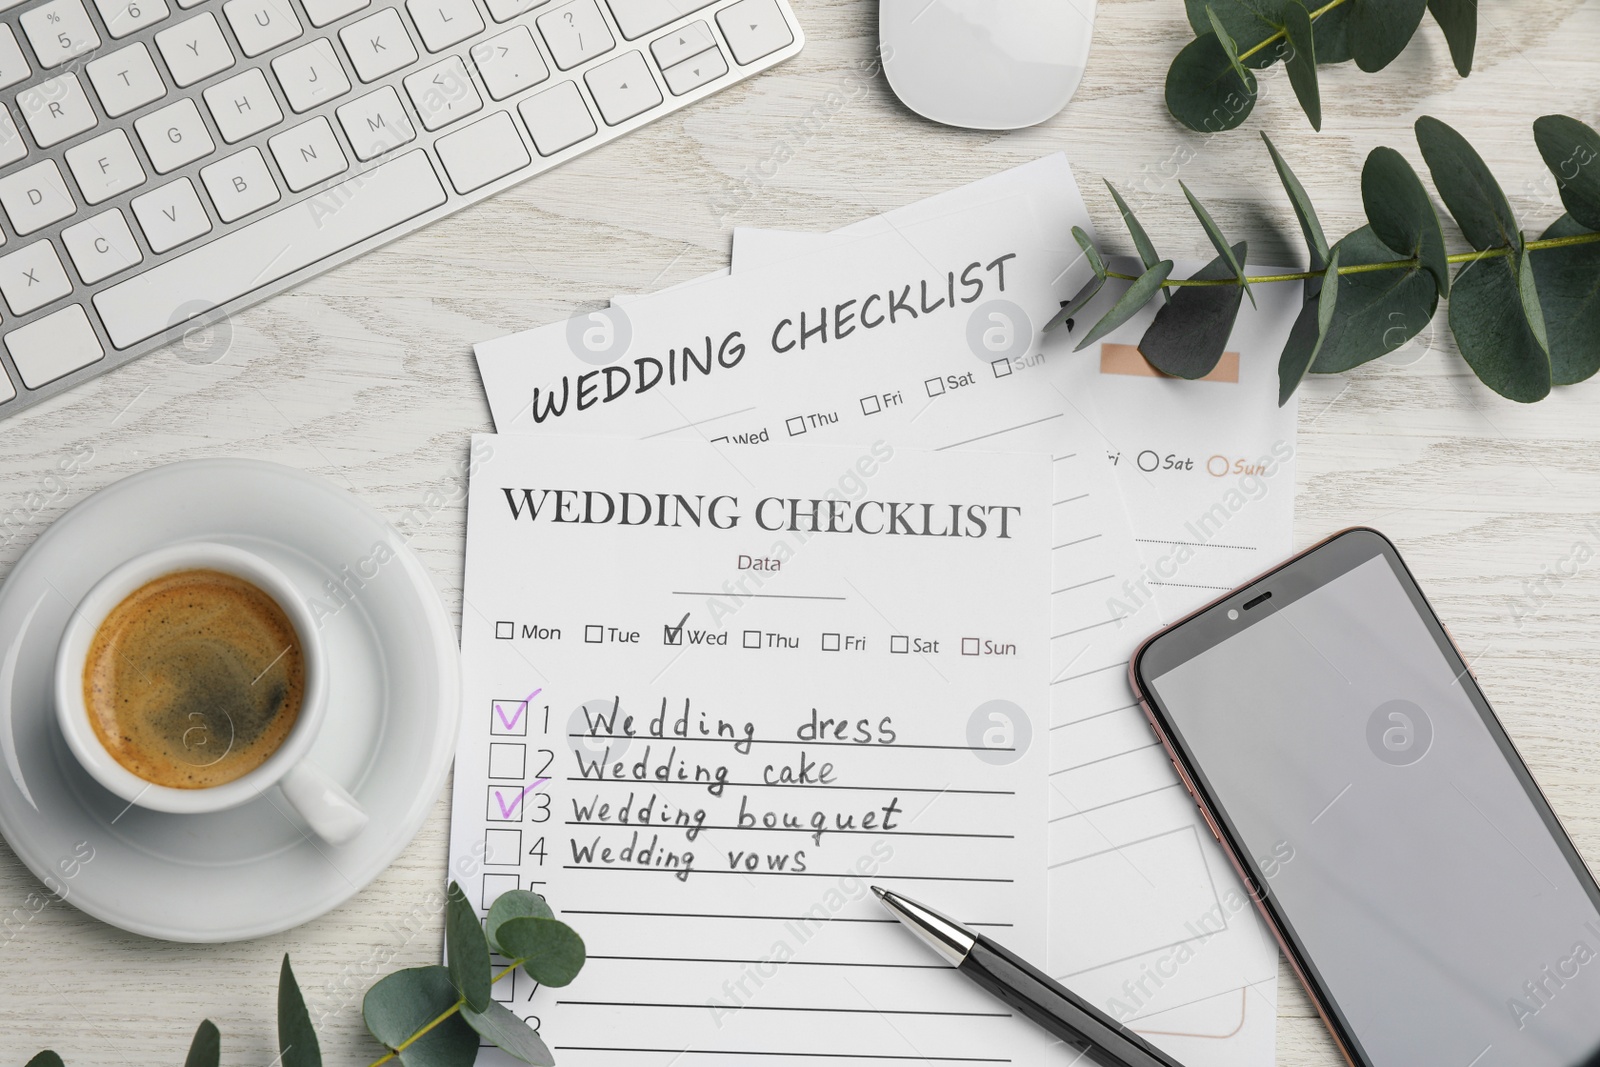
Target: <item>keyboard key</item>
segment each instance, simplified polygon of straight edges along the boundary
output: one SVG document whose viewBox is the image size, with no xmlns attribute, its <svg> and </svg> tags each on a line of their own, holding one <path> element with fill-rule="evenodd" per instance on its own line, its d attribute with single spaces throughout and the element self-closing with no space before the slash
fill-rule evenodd
<svg viewBox="0 0 1600 1067">
<path fill-rule="evenodd" d="M 747 65 L 792 43 L 794 39 L 788 24 L 775 0 L 740 0 L 716 13 L 716 20 L 737 62 L 742 65 Z"/>
<path fill-rule="evenodd" d="M 348 163 L 327 119 L 320 116 L 269 139 L 269 146 L 291 191 L 298 192 L 346 170 Z"/>
<path fill-rule="evenodd" d="M 351 87 L 330 41 L 324 38 L 280 56 L 272 61 L 272 68 L 292 109 L 298 114 L 346 93 Z"/>
<path fill-rule="evenodd" d="M 213 15 L 207 12 L 155 34 L 155 41 L 177 86 L 185 87 L 235 65 L 235 58 Z"/>
<path fill-rule="evenodd" d="M 675 65 L 716 45 L 716 41 L 705 21 L 697 21 L 653 41 L 650 48 L 659 66 L 664 68 Z"/>
<path fill-rule="evenodd" d="M 357 11 L 370 6 L 371 0 L 302 0 L 302 4 L 311 23 L 320 28 Z"/>
<path fill-rule="evenodd" d="M 101 41 L 80 0 L 50 0 L 23 13 L 19 21 L 43 68 L 49 69 L 100 47 Z"/>
<path fill-rule="evenodd" d="M 97 120 L 76 73 L 67 72 L 18 93 L 18 104 L 29 127 L 41 148 L 49 147 L 92 128 Z"/>
<path fill-rule="evenodd" d="M 453 56 L 404 78 L 404 84 L 426 130 L 435 130 L 481 110 L 482 102 L 460 57 Z"/>
<path fill-rule="evenodd" d="M 490 96 L 499 101 L 549 78 L 548 68 L 541 57 L 530 30 L 526 26 L 520 25 L 471 47 L 471 55 Z"/>
<path fill-rule="evenodd" d="M 11 312 L 22 316 L 70 293 L 72 285 L 50 241 L 41 240 L 0 258 L 0 289 Z"/>
<path fill-rule="evenodd" d="M 367 161 L 415 139 L 416 131 L 394 88 L 386 86 L 335 111 L 359 160 Z"/>
<path fill-rule="evenodd" d="M 696 56 L 664 69 L 662 74 L 671 92 L 679 97 L 728 73 L 728 67 L 719 49 L 714 47 Z"/>
<path fill-rule="evenodd" d="M 613 49 L 616 43 L 593 0 L 573 0 L 575 1 L 538 17 L 536 22 L 558 67 L 566 70 Z"/>
<path fill-rule="evenodd" d="M 0 105 L 0 168 L 26 157 L 28 149 L 7 109 Z"/>
<path fill-rule="evenodd" d="M 94 0 L 111 37 L 117 40 L 137 30 L 164 20 L 171 13 L 164 0 Z"/>
<path fill-rule="evenodd" d="M 595 135 L 597 128 L 575 83 L 565 81 L 521 102 L 518 109 L 541 156 L 549 156 Z"/>
<path fill-rule="evenodd" d="M 282 121 L 283 115 L 262 71 L 256 67 L 207 88 L 202 95 L 225 142 L 234 143 Z"/>
<path fill-rule="evenodd" d="M 5 344 L 24 383 L 29 389 L 35 389 L 103 358 L 104 351 L 81 305 L 73 304 L 6 334 Z"/>
<path fill-rule="evenodd" d="M 484 25 L 473 0 L 407 0 L 407 8 L 426 48 L 431 52 L 437 52 L 484 31 Z"/>
<path fill-rule="evenodd" d="M 423 151 L 414 151 L 374 167 L 318 196 L 242 226 L 206 244 L 98 293 L 94 299 L 113 344 L 122 349 L 169 329 L 187 313 L 191 315 L 248 294 L 444 204 L 447 197 Z"/>
<path fill-rule="evenodd" d="M 157 173 L 165 174 L 214 151 L 215 146 L 193 99 L 183 98 L 165 107 L 135 120 L 134 126 Z"/>
<path fill-rule="evenodd" d="M 486 0 L 490 15 L 497 22 L 504 22 L 516 16 L 546 4 L 550 0 Z"/>
<path fill-rule="evenodd" d="M 83 281 L 89 285 L 141 263 L 143 257 L 121 210 L 114 208 L 62 230 L 62 240 Z"/>
<path fill-rule="evenodd" d="M 200 174 L 220 218 L 225 222 L 232 222 L 278 201 L 282 197 L 258 148 L 251 148 L 201 169 Z"/>
<path fill-rule="evenodd" d="M 176 0 L 178 7 L 186 10 L 194 7 L 205 0 Z"/>
<path fill-rule="evenodd" d="M 115 118 L 163 97 L 168 92 L 144 43 L 136 43 L 88 63 L 86 70 L 108 116 Z"/>
<path fill-rule="evenodd" d="M 9 25 L 0 24 L 0 89 L 6 88 L 24 80 L 29 76 L 31 70 Z"/>
<path fill-rule="evenodd" d="M 662 103 L 663 98 L 641 53 L 637 51 L 630 51 L 615 59 L 593 68 L 585 73 L 585 80 L 600 111 L 608 125 L 617 125 Z"/>
<path fill-rule="evenodd" d="M 136 187 L 146 181 L 146 175 L 125 132 L 119 128 L 68 149 L 64 155 L 86 204 L 93 205 Z"/>
<path fill-rule="evenodd" d="M 71 215 L 74 210 L 74 202 L 57 165 L 53 160 L 44 160 L 20 171 L 0 178 L 0 202 L 18 235 L 25 235 Z"/>
<path fill-rule="evenodd" d="M 498 112 L 459 131 L 439 138 L 434 144 L 456 191 L 464 194 L 512 173 L 528 165 L 532 161 L 508 112 Z"/>
<path fill-rule="evenodd" d="M 362 82 L 370 82 L 414 63 L 418 57 L 395 8 L 387 8 L 340 30 L 339 36 Z"/>
<path fill-rule="evenodd" d="M 714 0 L 606 0 L 624 36 L 630 40 L 635 39 L 683 16 L 708 6 Z"/>
<path fill-rule="evenodd" d="M 223 6 L 223 12 L 234 32 L 240 48 L 247 57 L 254 57 L 301 36 L 304 29 L 287 0 L 229 0 Z"/>
<path fill-rule="evenodd" d="M 196 191 L 188 178 L 183 178 L 132 200 L 131 207 L 153 251 L 161 253 L 209 232 L 212 227 Z"/>
</svg>

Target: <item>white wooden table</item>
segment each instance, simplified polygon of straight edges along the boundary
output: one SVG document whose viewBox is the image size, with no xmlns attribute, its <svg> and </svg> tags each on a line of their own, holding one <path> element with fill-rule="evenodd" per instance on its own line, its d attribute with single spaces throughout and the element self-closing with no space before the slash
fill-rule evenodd
<svg viewBox="0 0 1600 1067">
<path fill-rule="evenodd" d="M 450 479 L 472 432 L 492 429 L 469 344 L 603 305 L 614 293 L 650 290 L 724 265 L 733 224 L 830 229 L 1056 150 L 1066 150 L 1106 243 L 1131 252 L 1101 178 L 1119 183 L 1165 256 L 1211 257 L 1176 185 L 1181 176 L 1258 263 L 1300 262 L 1300 239 L 1256 130 L 1268 129 L 1315 199 L 1331 236 L 1362 224 L 1358 175 L 1366 152 L 1379 143 L 1397 147 L 1422 170 L 1410 123 L 1425 112 L 1459 127 L 1492 165 L 1528 229 L 1540 229 L 1561 212 L 1530 136 L 1534 117 L 1559 110 L 1596 123 L 1600 1 L 1515 0 L 1484 6 L 1475 74 L 1458 80 L 1432 21 L 1388 71 L 1364 76 L 1350 66 L 1323 71 L 1325 133 L 1309 131 L 1278 68 L 1246 129 L 1209 139 L 1178 128 L 1161 104 L 1166 65 L 1189 36 L 1180 0 L 1102 0 L 1087 77 L 1066 111 L 1044 126 L 1005 135 L 945 130 L 899 106 L 882 79 L 861 76 L 875 46 L 876 5 L 868 0 L 795 0 L 810 44 L 790 63 L 243 314 L 199 343 L 229 346 L 214 364 L 164 350 L 0 425 L 0 576 L 48 523 L 93 491 L 137 470 L 192 456 L 254 455 L 317 472 L 348 488 L 397 521 L 410 514 L 419 531 L 413 540 L 452 612 L 460 606 L 464 518 Z M 1600 861 L 1600 728 L 1593 706 L 1600 666 L 1600 384 L 1578 385 L 1533 408 L 1505 402 L 1478 385 L 1454 351 L 1440 314 L 1421 360 L 1407 367 L 1378 364 L 1303 389 L 1296 533 L 1300 544 L 1352 523 L 1376 524 L 1400 543 L 1585 855 Z M 223 947 L 164 944 L 121 933 L 58 903 L 46 908 L 0 956 L 0 1063 L 21 1063 L 42 1046 L 56 1047 L 73 1067 L 180 1064 L 195 1024 L 209 1016 L 223 1030 L 225 1064 L 269 1064 L 275 1056 L 274 993 L 280 955 L 290 950 L 313 1009 L 331 1012 L 321 1034 L 328 1064 L 368 1064 L 378 1051 L 359 1020 L 359 995 L 378 974 L 439 959 L 448 804 L 444 795 L 416 842 L 370 887 L 330 915 L 281 936 Z M 1309 1005 L 1285 973 L 1278 1043 L 1280 1064 L 1334 1064 L 1338 1058 Z M 0 913 L 21 906 L 38 884 L 0 844 Z M 1580 542 L 1590 561 L 1529 595 L 1530 585 L 1571 564 Z M 80 471 L 52 494 L 48 477 L 75 454 Z"/>
</svg>

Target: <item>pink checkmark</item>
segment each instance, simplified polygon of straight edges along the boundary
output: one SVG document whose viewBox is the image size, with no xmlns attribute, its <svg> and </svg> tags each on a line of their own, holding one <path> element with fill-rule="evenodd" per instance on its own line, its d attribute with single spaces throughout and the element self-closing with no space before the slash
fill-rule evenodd
<svg viewBox="0 0 1600 1067">
<path fill-rule="evenodd" d="M 506 730 L 513 730 L 516 726 L 531 700 L 542 691 L 542 687 L 532 691 L 523 701 L 516 703 L 516 711 L 508 721 L 503 705 L 497 702 L 494 706 L 496 714 Z"/>
<path fill-rule="evenodd" d="M 501 811 L 502 818 L 509 818 L 511 814 L 529 793 L 549 780 L 541 777 L 518 792 L 509 804 L 504 799 L 503 794 L 498 788 L 495 792 L 495 800 Z"/>
</svg>

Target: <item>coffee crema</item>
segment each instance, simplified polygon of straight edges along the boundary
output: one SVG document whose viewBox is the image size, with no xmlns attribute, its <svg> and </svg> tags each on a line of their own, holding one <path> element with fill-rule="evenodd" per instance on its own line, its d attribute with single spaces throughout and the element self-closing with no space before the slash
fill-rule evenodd
<svg viewBox="0 0 1600 1067">
<path fill-rule="evenodd" d="M 229 783 L 260 766 L 280 747 L 296 723 L 306 688 L 304 654 L 293 624 L 276 601 L 247 580 L 212 569 L 190 569 L 158 577 L 131 593 L 106 616 L 91 641 L 83 676 L 84 701 L 96 736 L 118 763 L 143 780 L 170 788 L 197 789 Z"/>
</svg>

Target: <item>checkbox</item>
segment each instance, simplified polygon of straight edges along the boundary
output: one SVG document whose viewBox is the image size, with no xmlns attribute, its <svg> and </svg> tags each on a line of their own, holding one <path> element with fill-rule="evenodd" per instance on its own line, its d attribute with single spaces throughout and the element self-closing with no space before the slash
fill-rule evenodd
<svg viewBox="0 0 1600 1067">
<path fill-rule="evenodd" d="M 515 624 L 511 621 L 497 621 L 495 624 L 495 638 L 499 640 L 510 640 L 514 638 L 515 634 Z"/>
<path fill-rule="evenodd" d="M 604 626 L 595 624 L 589 624 L 585 626 L 584 639 L 586 643 L 591 643 L 595 644 L 602 643 L 604 638 Z"/>
<path fill-rule="evenodd" d="M 760 649 L 762 646 L 762 631 L 758 630 L 745 630 L 743 633 L 742 641 L 744 649 Z"/>
<path fill-rule="evenodd" d="M 490 724 L 490 734 L 497 736 L 526 736 L 529 713 L 529 703 L 527 699 L 513 698 L 495 700 L 491 702 Z"/>
<path fill-rule="evenodd" d="M 786 420 L 786 428 L 790 436 L 797 436 L 803 434 L 807 431 L 806 423 L 803 417 L 791 417 Z"/>
<path fill-rule="evenodd" d="M 519 783 L 488 785 L 486 800 L 486 821 L 501 823 L 522 823 L 528 796 L 532 791 L 530 787 L 525 787 Z"/>
<path fill-rule="evenodd" d="M 890 652 L 893 654 L 905 654 L 909 652 L 909 640 L 908 636 L 902 635 L 892 635 L 890 638 Z"/>
<path fill-rule="evenodd" d="M 963 637 L 961 643 L 961 654 L 965 656 L 978 656 L 980 653 L 980 639 L 973 637 Z"/>
<path fill-rule="evenodd" d="M 1001 359 L 992 361 L 991 365 L 993 372 L 995 378 L 1001 378 L 1012 375 L 1013 371 L 1012 364 L 1008 359 Z"/>
<path fill-rule="evenodd" d="M 688 616 L 686 615 L 676 626 L 669 624 L 663 624 L 663 643 L 668 646 L 682 646 L 684 629 Z"/>
<path fill-rule="evenodd" d="M 860 398 L 860 404 L 864 415 L 869 415 L 878 413 L 882 410 L 880 398 L 876 395 Z"/>
<path fill-rule="evenodd" d="M 522 831 L 518 829 L 492 829 L 485 830 L 485 841 L 484 864 L 491 866 L 519 866 L 522 858 Z"/>
<path fill-rule="evenodd" d="M 525 776 L 526 760 L 526 746 L 518 743 L 491 743 L 489 752 L 488 777 L 492 779 L 508 779 L 520 781 Z"/>
<path fill-rule="evenodd" d="M 490 907 L 497 898 L 506 892 L 520 889 L 520 875 L 508 873 L 485 873 L 483 877 L 483 883 L 481 901 L 481 906 L 486 909 Z"/>
<path fill-rule="evenodd" d="M 945 384 L 943 378 L 936 377 L 928 379 L 924 382 L 928 397 L 936 397 L 943 394 L 945 390 Z"/>
<path fill-rule="evenodd" d="M 839 651 L 841 640 L 839 633 L 824 633 L 822 636 L 822 642 L 821 646 L 823 651 Z"/>
<path fill-rule="evenodd" d="M 515 981 L 520 968 L 516 968 L 509 971 L 491 986 L 491 996 L 493 1000 L 503 1003 L 513 1003 L 515 996 Z"/>
</svg>

